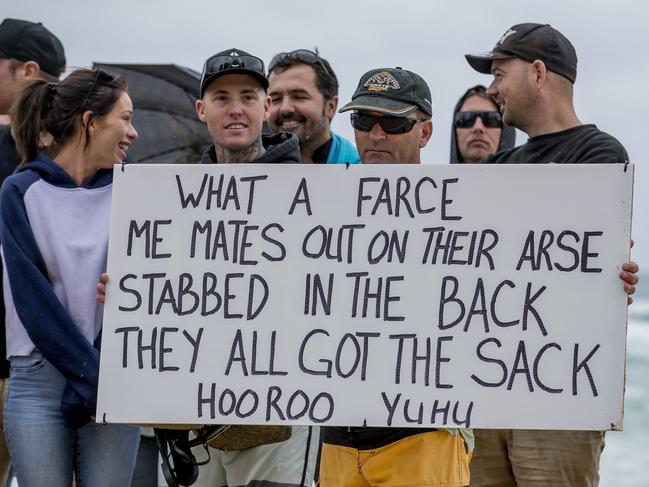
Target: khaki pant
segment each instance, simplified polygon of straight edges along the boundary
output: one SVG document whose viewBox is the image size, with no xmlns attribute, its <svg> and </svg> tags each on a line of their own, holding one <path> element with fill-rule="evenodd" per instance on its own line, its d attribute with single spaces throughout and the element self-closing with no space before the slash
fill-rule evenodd
<svg viewBox="0 0 649 487">
<path fill-rule="evenodd" d="M 238 451 L 225 451 L 209 448 L 211 461 L 199 468 L 199 476 L 193 487 L 218 487 L 223 486 L 254 487 L 264 486 L 307 487 L 312 485 L 317 458 L 319 435 L 319 428 L 314 426 L 294 425 L 291 438 L 282 442 L 269 444 Z M 207 454 L 201 445 L 192 449 L 197 461 L 205 460 Z"/>
<path fill-rule="evenodd" d="M 474 455 L 470 466 L 471 472 L 471 487 L 597 487 L 599 482 L 599 461 L 604 445 L 604 433 L 599 431 L 514 430 L 479 430 L 474 430 L 476 441 Z"/>
<path fill-rule="evenodd" d="M 431 431 L 407 437 L 380 448 L 369 450 L 358 450 L 353 448 L 323 443 L 319 487 L 386 487 L 390 486 L 409 487 L 433 486 L 438 487 L 461 487 L 469 484 L 469 462 L 471 457 L 460 434 L 453 435 L 444 431 Z"/>
</svg>

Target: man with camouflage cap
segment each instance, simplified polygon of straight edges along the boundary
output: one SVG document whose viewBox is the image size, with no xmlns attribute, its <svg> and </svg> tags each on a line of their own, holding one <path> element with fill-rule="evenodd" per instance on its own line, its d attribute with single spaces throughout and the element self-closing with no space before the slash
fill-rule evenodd
<svg viewBox="0 0 649 487">
<path fill-rule="evenodd" d="M 469 463 L 473 440 L 470 430 L 419 428 L 329 427 L 324 429 L 320 477 L 320 487 L 414 485 L 419 486 L 458 487 L 469 483 Z M 341 108 L 341 112 L 353 110 L 351 117 L 357 147 L 362 161 L 367 164 L 417 164 L 421 163 L 421 149 L 426 146 L 432 134 L 432 106 L 430 89 L 424 80 L 416 73 L 400 68 L 382 68 L 369 71 L 362 76 L 350 103 Z"/>
</svg>

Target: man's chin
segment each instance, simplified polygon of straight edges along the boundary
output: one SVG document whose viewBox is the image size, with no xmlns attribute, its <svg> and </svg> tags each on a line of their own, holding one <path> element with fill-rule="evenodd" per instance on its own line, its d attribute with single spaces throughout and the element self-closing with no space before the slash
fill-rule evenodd
<svg viewBox="0 0 649 487">
<path fill-rule="evenodd" d="M 293 133 L 294 134 L 300 136 L 304 129 L 304 124 L 300 123 L 298 124 L 287 126 L 279 126 L 277 131 L 281 131 Z"/>
<path fill-rule="evenodd" d="M 252 144 L 251 140 L 234 139 L 230 138 L 223 141 L 222 143 L 218 144 L 225 149 L 231 152 L 237 152 L 249 148 Z"/>
<path fill-rule="evenodd" d="M 364 164 L 394 164 L 395 162 L 391 154 L 387 153 L 377 152 L 371 152 L 365 154 L 362 159 Z"/>
<path fill-rule="evenodd" d="M 464 162 L 469 163 L 479 163 L 495 151 L 483 150 L 472 150 L 467 153 L 463 158 Z"/>
<path fill-rule="evenodd" d="M 501 118 L 503 123 L 511 126 L 515 126 L 515 121 L 514 123 L 515 118 L 512 112 L 506 108 L 504 107 L 501 111 Z"/>
</svg>

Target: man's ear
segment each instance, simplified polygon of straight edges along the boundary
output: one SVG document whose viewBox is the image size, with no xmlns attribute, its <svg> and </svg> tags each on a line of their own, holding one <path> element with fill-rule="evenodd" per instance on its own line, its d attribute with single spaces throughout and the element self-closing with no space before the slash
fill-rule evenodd
<svg viewBox="0 0 649 487">
<path fill-rule="evenodd" d="M 26 79 L 37 79 L 42 77 L 41 71 L 40 67 L 38 63 L 32 60 L 24 62 L 22 66 L 23 76 Z"/>
<path fill-rule="evenodd" d="M 272 101 L 270 96 L 266 96 L 265 100 L 264 101 L 264 117 L 262 121 L 267 122 L 269 118 L 270 108 Z"/>
<path fill-rule="evenodd" d="M 421 131 L 419 139 L 419 147 L 424 148 L 427 144 L 431 137 L 433 132 L 433 127 L 432 120 L 428 119 L 421 122 Z"/>
<path fill-rule="evenodd" d="M 530 67 L 532 74 L 533 81 L 536 86 L 542 86 L 546 83 L 548 76 L 548 72 L 544 62 L 540 60 L 536 60 L 531 63 Z"/>
<path fill-rule="evenodd" d="M 325 112 L 327 119 L 331 122 L 336 112 L 338 105 L 339 97 L 336 95 L 325 101 Z"/>
<path fill-rule="evenodd" d="M 206 123 L 205 106 L 205 104 L 202 99 L 197 99 L 195 103 L 195 107 L 196 111 L 198 117 L 201 122 Z"/>
</svg>

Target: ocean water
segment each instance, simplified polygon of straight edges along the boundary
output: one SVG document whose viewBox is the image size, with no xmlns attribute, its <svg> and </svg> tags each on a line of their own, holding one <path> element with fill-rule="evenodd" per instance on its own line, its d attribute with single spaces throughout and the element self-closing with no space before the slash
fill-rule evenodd
<svg viewBox="0 0 649 487">
<path fill-rule="evenodd" d="M 630 307 L 627 340 L 627 377 L 625 395 L 623 432 L 609 432 L 606 436 L 606 445 L 601 459 L 600 472 L 601 478 L 600 487 L 649 487 L 649 275 L 643 275 L 634 301 Z"/>
</svg>

